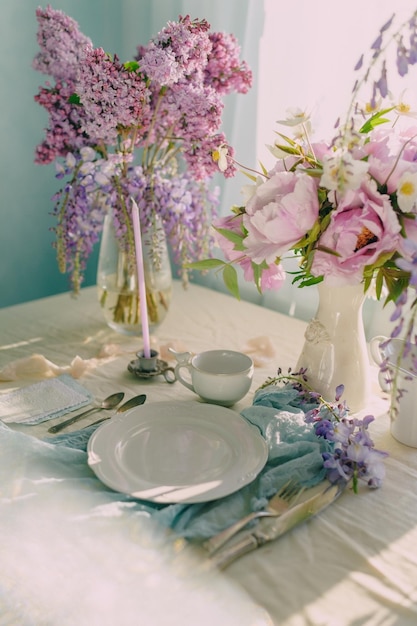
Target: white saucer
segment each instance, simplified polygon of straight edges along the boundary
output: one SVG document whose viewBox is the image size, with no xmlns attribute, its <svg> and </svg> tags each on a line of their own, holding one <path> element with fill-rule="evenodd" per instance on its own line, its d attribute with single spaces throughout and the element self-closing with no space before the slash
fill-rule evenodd
<svg viewBox="0 0 417 626">
<path fill-rule="evenodd" d="M 133 408 L 125 414 L 107 421 L 95 431 L 88 442 L 88 463 L 99 479 L 110 488 L 130 495 L 136 498 L 161 503 L 189 503 L 204 502 L 223 497 L 238 490 L 253 480 L 265 465 L 268 454 L 267 444 L 257 430 L 235 411 L 220 406 L 195 402 L 175 402 L 165 401 Z"/>
</svg>

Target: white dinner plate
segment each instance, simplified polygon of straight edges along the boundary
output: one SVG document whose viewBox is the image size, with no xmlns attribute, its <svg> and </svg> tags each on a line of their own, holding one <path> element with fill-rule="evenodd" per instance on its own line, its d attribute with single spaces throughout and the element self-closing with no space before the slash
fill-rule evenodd
<svg viewBox="0 0 417 626">
<path fill-rule="evenodd" d="M 161 503 L 189 503 L 204 502 L 223 497 L 239 489 L 253 480 L 265 465 L 268 453 L 267 444 L 258 431 L 233 410 L 217 405 L 199 403 L 165 401 L 137 407 L 118 417 L 112 418 L 97 429 L 88 442 L 88 463 L 99 479 L 108 487 L 140 499 Z"/>
</svg>

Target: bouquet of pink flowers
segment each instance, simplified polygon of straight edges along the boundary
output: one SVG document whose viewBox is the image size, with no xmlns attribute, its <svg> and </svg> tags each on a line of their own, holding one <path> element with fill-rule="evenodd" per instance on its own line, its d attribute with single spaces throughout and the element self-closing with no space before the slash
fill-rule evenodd
<svg viewBox="0 0 417 626">
<path fill-rule="evenodd" d="M 410 269 L 403 261 L 411 262 L 413 252 L 409 242 L 417 242 L 417 125 L 407 127 L 401 123 L 410 112 L 405 102 L 385 104 L 388 97 L 387 67 L 383 54 L 389 44 L 396 44 L 398 72 L 403 76 L 417 60 L 417 11 L 386 41 L 395 16 L 382 27 L 370 51 L 371 58 L 369 67 L 363 78 L 356 83 L 345 123 L 340 124 L 336 136 L 329 142 L 313 142 L 309 133 L 310 119 L 301 111 L 295 111 L 288 119 L 277 122 L 296 131 L 294 138 L 277 131 L 278 138 L 270 149 L 276 159 L 276 164 L 270 171 L 246 172 L 253 184 L 244 187 L 245 205 L 233 207 L 231 215 L 214 221 L 218 242 L 224 254 L 224 259 L 210 259 L 192 266 L 201 269 L 213 268 L 223 272 L 225 282 L 231 292 L 239 298 L 239 292 L 236 265 L 242 267 L 245 280 L 254 281 L 259 290 L 281 287 L 286 275 L 281 262 L 287 255 L 299 257 L 299 268 L 294 273 L 293 282 L 301 287 L 324 281 L 330 285 L 363 284 L 365 292 L 373 284 L 379 299 L 385 286 L 388 300 L 396 300 L 407 288 L 411 278 Z M 380 64 L 380 76 L 372 82 L 372 95 L 368 105 L 360 108 L 356 101 L 360 88 L 370 80 L 371 70 L 375 70 Z M 213 154 L 221 170 L 228 171 L 235 159 L 228 145 L 223 142 Z M 354 69 L 359 70 L 363 65 L 362 57 Z M 409 33 L 408 45 L 403 34 L 406 29 Z"/>
<path fill-rule="evenodd" d="M 417 127 L 401 130 L 395 123 L 399 119 L 396 106 L 370 116 L 349 138 L 349 151 L 338 145 L 338 139 L 330 144 L 310 142 L 307 134 L 302 135 L 302 140 L 294 141 L 283 135 L 273 148 L 278 160 L 273 169 L 255 179 L 253 185 L 246 187 L 247 200 L 245 206 L 234 208 L 232 215 L 215 221 L 219 242 L 227 259 L 227 268 L 232 262 L 242 266 L 246 280 L 254 280 L 259 289 L 278 287 L 286 277 L 280 261 L 291 251 L 300 258 L 300 267 L 292 281 L 305 286 L 325 280 L 330 285 L 356 284 L 363 282 L 365 291 L 375 277 L 379 297 L 384 282 L 392 300 L 408 285 L 407 275 L 395 261 L 408 257 L 407 240 L 416 239 L 417 191 Z M 388 129 L 378 125 L 390 113 L 394 114 L 394 122 Z M 297 120 L 305 129 L 306 120 L 290 119 L 291 126 Z"/>
<path fill-rule="evenodd" d="M 212 150 L 227 139 L 220 131 L 224 95 L 235 91 L 245 94 L 251 85 L 252 76 L 247 64 L 239 59 L 240 49 L 233 35 L 212 32 L 206 20 L 192 20 L 188 15 L 168 24 L 145 46 L 139 46 L 134 60 L 123 63 L 100 48 L 94 48 L 90 39 L 81 33 L 76 22 L 62 12 L 49 7 L 37 10 L 39 51 L 33 62 L 34 68 L 54 79 L 40 89 L 35 99 L 48 112 L 49 122 L 44 139 L 36 150 L 36 163 L 46 164 L 57 161 L 57 177 L 66 181 L 55 197 L 57 256 L 61 271 L 69 271 L 75 293 L 79 289 L 86 260 L 99 237 L 105 213 L 112 207 L 119 241 L 134 263 L 131 203 L 132 197 L 140 208 L 143 232 L 158 215 L 186 283 L 187 277 L 186 263 L 210 254 L 212 241 L 210 227 L 217 203 L 216 193 L 210 190 L 208 181 L 218 169 L 211 157 Z M 233 175 L 235 168 L 231 163 L 224 175 Z"/>
</svg>

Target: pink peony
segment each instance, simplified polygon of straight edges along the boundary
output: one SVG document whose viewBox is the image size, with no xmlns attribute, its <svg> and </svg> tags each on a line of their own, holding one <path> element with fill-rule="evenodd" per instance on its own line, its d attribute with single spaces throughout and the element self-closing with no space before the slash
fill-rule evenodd
<svg viewBox="0 0 417 626">
<path fill-rule="evenodd" d="M 254 273 L 251 259 L 244 255 L 243 251 L 236 250 L 234 245 L 230 240 L 220 235 L 217 238 L 217 243 L 220 245 L 226 260 L 236 263 L 242 268 L 244 275 L 244 279 L 248 282 L 254 282 Z M 281 264 L 272 263 L 269 267 L 262 272 L 260 287 L 262 291 L 267 290 L 277 290 L 282 286 L 285 281 L 286 276 L 285 271 Z M 242 232 L 242 215 L 219 218 L 212 223 L 217 228 L 226 229 L 241 234 Z"/>
<path fill-rule="evenodd" d="M 394 252 L 398 247 L 401 239 L 400 232 L 400 224 L 387 196 L 379 193 L 374 182 L 364 182 L 358 190 L 348 190 L 336 209 L 332 214 L 330 224 L 321 237 L 318 245 L 333 250 L 336 254 L 319 249 L 315 253 L 311 273 L 316 276 L 324 275 L 329 285 L 355 284 L 362 281 L 364 267 L 375 263 L 381 254 L 387 252 Z"/>
<path fill-rule="evenodd" d="M 243 223 L 248 233 L 244 241 L 247 255 L 256 263 L 261 264 L 264 260 L 269 265 L 293 247 L 312 227 L 318 217 L 319 206 L 316 180 L 305 174 L 300 174 L 289 172 L 280 172 L 275 174 L 264 183 L 258 186 L 254 194 L 247 204 Z"/>
<path fill-rule="evenodd" d="M 397 189 L 399 179 L 404 172 L 417 172 L 417 165 L 415 158 L 417 147 L 417 128 L 413 127 L 398 132 L 394 129 L 378 129 L 372 134 L 368 143 L 362 148 L 363 156 L 368 156 L 369 174 L 380 184 L 387 184 L 387 190 L 389 194 L 394 193 Z"/>
</svg>

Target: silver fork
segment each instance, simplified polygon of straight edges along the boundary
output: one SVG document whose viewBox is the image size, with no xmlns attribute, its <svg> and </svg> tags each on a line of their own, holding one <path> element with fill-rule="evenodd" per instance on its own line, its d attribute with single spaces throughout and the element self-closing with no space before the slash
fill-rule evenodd
<svg viewBox="0 0 417 626">
<path fill-rule="evenodd" d="M 202 545 L 208 552 L 209 556 L 213 554 L 224 545 L 241 530 L 254 520 L 264 517 L 278 517 L 287 511 L 291 504 L 294 504 L 304 490 L 297 482 L 290 480 L 274 495 L 268 503 L 266 509 L 250 513 L 227 528 L 205 541 Z"/>
</svg>

